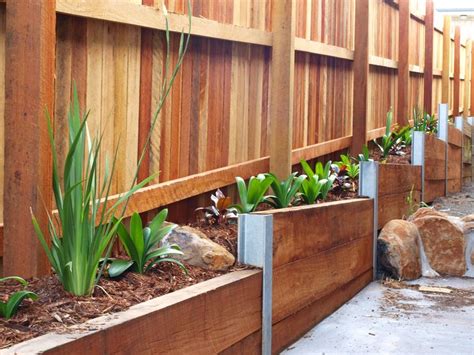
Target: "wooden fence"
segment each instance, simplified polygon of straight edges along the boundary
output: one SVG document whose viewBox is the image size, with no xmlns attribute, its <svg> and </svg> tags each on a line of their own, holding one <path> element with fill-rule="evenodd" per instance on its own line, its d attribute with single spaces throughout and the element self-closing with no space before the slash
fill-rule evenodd
<svg viewBox="0 0 474 355">
<path fill-rule="evenodd" d="M 151 146 L 139 175 L 158 174 L 154 182 L 131 199 L 127 213 L 143 212 L 198 196 L 216 188 L 233 184 L 236 174 L 246 178 L 269 169 L 284 177 L 300 159 L 311 159 L 349 148 L 356 154 L 367 140 L 382 136 L 386 112 L 392 107 L 400 124 L 406 124 L 414 106 L 433 112 L 440 101 L 449 101 L 453 116 L 468 114 L 474 92 L 471 88 L 471 47 L 446 20 L 443 29 L 433 23 L 433 1 L 357 0 L 192 0 L 192 39 L 182 67 L 152 135 Z M 51 194 L 51 160 L 43 111 L 46 106 L 53 114 L 60 166 L 64 163 L 67 146 L 66 112 L 71 98 L 71 84 L 75 80 L 82 104 L 90 110 L 91 132 L 104 131 L 104 156 L 110 156 L 117 145 L 119 150 L 113 193 L 123 192 L 130 183 L 157 104 L 166 53 L 163 8 L 152 0 L 68 0 L 24 1 L 6 0 L 0 7 L 0 91 L 0 116 L 5 128 L 0 130 L 0 144 L 5 146 L 5 155 L 0 154 L 5 194 L 1 207 L 4 224 L 4 274 L 38 275 L 49 270 L 30 223 L 30 205 L 42 224 L 47 223 L 44 208 L 53 209 Z M 166 0 L 171 32 L 171 62 L 176 63 L 179 31 L 187 31 L 187 0 Z"/>
</svg>

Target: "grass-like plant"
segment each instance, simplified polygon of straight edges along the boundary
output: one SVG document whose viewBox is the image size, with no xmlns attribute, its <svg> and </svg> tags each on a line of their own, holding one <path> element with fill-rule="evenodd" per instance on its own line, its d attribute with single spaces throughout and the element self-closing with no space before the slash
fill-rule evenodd
<svg viewBox="0 0 474 355">
<path fill-rule="evenodd" d="M 111 262 L 108 269 L 108 273 L 110 277 L 115 277 L 120 275 L 127 270 L 132 268 L 137 273 L 143 274 L 149 270 L 153 266 L 162 262 L 171 262 L 176 264 L 186 271 L 184 265 L 173 257 L 175 255 L 184 255 L 177 244 L 158 247 L 163 238 L 169 234 L 176 226 L 175 224 L 164 224 L 168 213 L 168 209 L 164 209 L 158 214 L 157 214 L 148 226 L 144 228 L 139 213 L 134 213 L 131 218 L 129 231 L 122 222 L 120 222 L 117 231 L 120 240 L 126 252 L 131 260 L 122 260 L 116 259 Z"/>
<path fill-rule="evenodd" d="M 272 177 L 272 181 L 271 186 L 273 194 L 265 197 L 265 201 L 273 207 L 276 208 L 284 208 L 288 207 L 292 204 L 295 199 L 296 195 L 300 188 L 303 182 L 306 178 L 306 175 L 297 176 L 297 172 L 295 172 L 290 174 L 286 180 L 280 181 L 276 175 L 270 173 L 267 175 Z"/>
<path fill-rule="evenodd" d="M 393 113 L 391 109 L 387 112 L 386 121 L 386 125 L 385 132 L 380 141 L 380 143 L 375 140 L 373 140 L 374 144 L 378 147 L 382 155 L 382 158 L 385 159 L 387 158 L 390 152 L 396 143 L 392 130 Z"/>
<path fill-rule="evenodd" d="M 34 300 L 36 300 L 38 297 L 36 293 L 26 290 L 22 290 L 16 292 L 9 296 L 8 300 L 5 302 L 0 302 L 0 316 L 6 319 L 10 319 L 14 315 L 15 315 L 17 311 L 19 306 L 23 300 L 28 298 Z M 8 277 L 0 278 L 0 283 L 8 280 L 15 280 L 25 287 L 29 284 L 23 278 L 16 276 L 12 276 Z"/>
<path fill-rule="evenodd" d="M 368 149 L 367 145 L 364 145 L 362 148 L 362 154 L 361 152 L 358 156 L 358 160 L 359 162 L 364 161 L 368 161 L 373 160 L 370 157 L 369 149 Z"/>
<path fill-rule="evenodd" d="M 329 192 L 332 188 L 337 175 L 332 172 L 331 167 L 331 161 L 327 162 L 324 166 L 321 162 L 317 162 L 315 166 L 315 171 L 310 166 L 305 160 L 301 160 L 300 163 L 305 173 L 309 177 L 318 176 L 318 181 L 324 181 L 324 183 L 321 187 L 320 191 L 321 199 L 324 200 L 326 199 Z"/>
<path fill-rule="evenodd" d="M 151 181 L 150 177 L 135 185 L 125 193 L 111 206 L 107 205 L 112 183 L 112 174 L 115 168 L 117 149 L 111 166 L 105 163 L 105 173 L 102 177 L 102 182 L 99 182 L 99 158 L 101 146 L 101 138 L 91 139 L 86 125 L 88 113 L 81 115 L 77 92 L 74 85 L 72 106 L 68 114 L 69 140 L 69 148 L 62 173 L 63 179 L 63 186 L 61 186 L 56 147 L 52 123 L 48 118 L 48 127 L 53 156 L 53 191 L 57 209 L 59 222 L 57 225 L 50 216 L 49 223 L 49 233 L 51 240 L 51 245 L 49 245 L 35 217 L 32 217 L 35 230 L 51 264 L 66 291 L 78 296 L 89 295 L 98 279 L 97 270 L 99 262 L 106 252 L 111 240 L 120 224 L 123 214 L 118 213 L 117 208 L 123 203 L 136 191 Z M 115 218 L 117 212 L 119 217 Z"/>
<path fill-rule="evenodd" d="M 255 177 L 256 176 L 252 176 L 249 180 L 248 187 L 246 185 L 244 179 L 240 177 L 236 177 L 237 188 L 239 194 L 240 204 L 233 205 L 232 207 L 236 208 L 240 213 L 249 213 L 254 212 L 259 205 L 265 201 L 264 197 L 269 188 L 272 183 L 273 179 L 270 175 L 266 174 L 259 174 Z"/>
<path fill-rule="evenodd" d="M 35 230 L 51 264 L 63 286 L 68 292 L 79 296 L 91 294 L 95 285 L 102 275 L 103 267 L 98 271 L 99 261 L 105 256 L 106 265 L 117 230 L 120 226 L 126 210 L 129 199 L 134 193 L 152 180 L 153 175 L 137 183 L 139 168 L 147 152 L 153 131 L 166 98 L 170 91 L 183 60 L 190 39 L 191 23 L 190 3 L 188 0 L 189 31 L 186 37 L 183 32 L 181 34 L 176 65 L 170 71 L 170 37 L 167 16 L 164 8 L 167 51 L 158 106 L 152 119 L 149 133 L 142 151 L 129 189 L 125 192 L 112 204 L 109 200 L 118 148 L 116 147 L 111 166 L 105 160 L 105 172 L 99 182 L 99 159 L 102 137 L 91 138 L 87 128 L 87 114 L 81 114 L 76 88 L 73 88 L 73 102 L 68 114 L 69 136 L 69 147 L 63 171 L 63 187 L 60 182 L 55 141 L 51 121 L 48 115 L 48 127 L 53 156 L 53 192 L 58 212 L 57 221 L 49 217 L 48 230 L 51 247 L 49 244 L 35 217 L 32 218 Z"/>
</svg>

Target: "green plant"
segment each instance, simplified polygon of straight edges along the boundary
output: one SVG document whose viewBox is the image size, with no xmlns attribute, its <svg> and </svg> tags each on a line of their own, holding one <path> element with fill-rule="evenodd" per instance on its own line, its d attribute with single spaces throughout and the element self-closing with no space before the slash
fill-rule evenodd
<svg viewBox="0 0 474 355">
<path fill-rule="evenodd" d="M 358 177 L 359 173 L 359 165 L 357 161 L 353 158 L 347 155 L 340 155 L 341 161 L 335 163 L 339 170 L 338 174 L 343 174 L 347 175 L 350 179 L 354 180 Z M 354 159 L 357 162 L 353 162 Z"/>
<path fill-rule="evenodd" d="M 314 204 L 321 195 L 321 190 L 326 183 L 328 183 L 326 179 L 319 180 L 318 175 L 313 175 L 312 177 L 308 176 L 302 183 L 300 189 L 300 193 L 298 197 L 302 200 L 307 204 Z"/>
<path fill-rule="evenodd" d="M 86 125 L 87 119 L 87 113 L 81 117 L 76 87 L 74 85 L 72 107 L 68 113 L 69 135 L 69 148 L 64 165 L 63 178 L 63 187 L 60 182 L 56 146 L 51 122 L 48 118 L 48 127 L 53 156 L 53 190 L 62 234 L 50 216 L 49 223 L 49 231 L 51 239 L 51 246 L 49 246 L 36 218 L 32 217 L 35 230 L 51 264 L 63 286 L 69 292 L 78 296 L 90 294 L 98 278 L 97 271 L 98 265 L 118 227 L 122 217 L 114 218 L 118 207 L 124 202 L 137 190 L 151 181 L 151 177 L 134 186 L 119 198 L 117 202 L 111 206 L 104 207 L 100 200 L 107 202 L 112 184 L 112 174 L 116 163 L 117 149 L 110 170 L 107 161 L 105 167 L 105 173 L 102 177 L 102 183 L 99 182 L 99 158 L 102 138 L 91 139 Z"/>
<path fill-rule="evenodd" d="M 382 160 L 386 160 L 391 152 L 396 150 L 396 149 L 400 148 L 399 146 L 406 131 L 410 129 L 409 126 L 403 128 L 397 132 L 392 132 L 392 127 L 393 113 L 391 109 L 387 113 L 386 121 L 386 125 L 385 134 L 381 137 L 380 143 L 375 140 L 373 142 L 379 149 L 382 155 Z"/>
<path fill-rule="evenodd" d="M 209 224 L 218 224 L 227 223 L 231 221 L 235 221 L 237 217 L 237 209 L 231 207 L 231 199 L 229 196 L 225 196 L 221 190 L 217 188 L 215 194 L 211 194 L 211 199 L 212 205 L 205 207 L 200 207 L 195 209 L 195 213 L 203 213 L 205 221 Z"/>
<path fill-rule="evenodd" d="M 421 131 L 430 134 L 436 134 L 438 127 L 438 120 L 436 119 L 434 113 L 433 115 L 427 114 L 429 113 L 419 111 L 417 108 L 414 108 L 413 113 L 413 131 Z"/>
<path fill-rule="evenodd" d="M 15 315 L 17 311 L 19 306 L 24 299 L 29 298 L 35 300 L 39 297 L 33 292 L 25 290 L 21 290 L 16 292 L 9 296 L 8 300 L 5 302 L 0 302 L 0 315 L 4 318 L 8 319 Z M 0 283 L 8 280 L 14 280 L 26 287 L 28 284 L 23 278 L 15 276 L 0 278 Z"/>
<path fill-rule="evenodd" d="M 248 187 L 246 185 L 244 180 L 240 177 L 236 177 L 236 181 L 239 195 L 240 203 L 230 207 L 236 208 L 240 213 L 249 213 L 255 211 L 258 206 L 265 201 L 264 196 L 271 184 L 273 180 L 272 176 L 265 174 L 259 174 L 255 177 L 256 176 L 252 176 L 249 180 Z"/>
<path fill-rule="evenodd" d="M 169 234 L 176 226 L 175 224 L 164 224 L 168 213 L 168 209 L 163 209 L 159 214 L 158 213 L 147 227 L 143 228 L 141 217 L 138 213 L 134 213 L 131 218 L 129 232 L 121 221 L 116 231 L 126 252 L 131 260 L 122 260 L 116 259 L 111 262 L 108 269 L 108 273 L 110 277 L 117 277 L 127 270 L 131 268 L 136 272 L 142 274 L 148 271 L 153 266 L 162 262 L 172 262 L 178 265 L 186 271 L 184 265 L 173 257 L 173 255 L 184 255 L 177 244 L 158 246 L 163 238 Z"/>
<path fill-rule="evenodd" d="M 264 199 L 265 202 L 269 204 L 275 208 L 284 208 L 290 206 L 293 202 L 297 193 L 306 177 L 306 175 L 297 176 L 297 172 L 295 172 L 290 174 L 286 180 L 280 181 L 275 174 L 269 173 L 268 175 L 272 177 L 272 181 L 271 185 L 273 193 L 273 195 L 267 196 Z"/>
<path fill-rule="evenodd" d="M 369 161 L 373 159 L 370 159 L 370 155 L 369 150 L 366 144 L 362 148 L 362 154 L 361 152 L 358 156 L 358 160 L 359 162 L 364 161 Z"/>
<path fill-rule="evenodd" d="M 310 166 L 305 160 L 301 160 L 300 163 L 306 175 L 309 177 L 317 176 L 319 181 L 324 182 L 324 183 L 321 187 L 320 191 L 321 199 L 324 200 L 326 199 L 327 195 L 332 188 L 337 175 L 331 171 L 331 161 L 327 162 L 324 168 L 321 162 L 317 162 L 315 166 L 314 172 Z"/>
<path fill-rule="evenodd" d="M 167 51 L 158 106 L 151 121 L 150 130 L 136 168 L 129 190 L 123 193 L 111 204 L 109 198 L 118 150 L 116 146 L 111 166 L 105 159 L 105 173 L 100 172 L 99 155 L 101 148 L 102 136 L 91 139 L 87 127 L 87 114 L 81 115 L 76 89 L 74 84 L 72 106 L 68 113 L 69 135 L 69 147 L 63 171 L 63 187 L 60 182 L 56 148 L 51 121 L 47 113 L 50 140 L 53 156 L 53 191 L 58 213 L 57 224 L 49 217 L 48 229 L 51 245 L 50 247 L 34 215 L 32 217 L 34 228 L 50 262 L 65 290 L 75 295 L 90 295 L 101 276 L 106 263 L 98 270 L 99 261 L 104 257 L 107 261 L 117 231 L 125 213 L 130 196 L 152 180 L 154 176 L 150 176 L 137 184 L 138 170 L 147 152 L 152 134 L 160 112 L 173 84 L 184 57 L 190 39 L 190 31 L 185 38 L 183 31 L 181 34 L 175 67 L 170 72 L 170 38 L 168 20 L 164 9 Z M 189 32 L 191 29 L 191 13 L 189 10 Z"/>
</svg>

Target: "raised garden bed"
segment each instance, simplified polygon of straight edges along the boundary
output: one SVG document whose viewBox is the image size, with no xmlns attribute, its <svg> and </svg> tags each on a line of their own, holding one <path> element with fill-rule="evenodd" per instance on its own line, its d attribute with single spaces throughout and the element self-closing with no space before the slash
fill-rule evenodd
<svg viewBox="0 0 474 355">
<path fill-rule="evenodd" d="M 374 198 L 377 212 L 377 229 L 381 229 L 389 221 L 393 219 L 400 219 L 407 215 L 410 208 L 421 201 L 422 183 L 422 167 L 418 166 L 402 164 L 385 164 L 371 161 L 373 162 L 361 162 L 360 171 L 359 194 L 362 196 L 366 196 Z"/>
<path fill-rule="evenodd" d="M 123 312 L 97 318 L 79 325 L 76 332 L 60 334 L 52 333 L 15 345 L 5 351 L 9 353 L 28 353 L 67 354 L 76 353 L 80 354 L 101 353 L 190 353 L 218 353 L 231 348 L 261 327 L 261 270 L 245 270 L 230 273 L 136 305 Z"/>
<path fill-rule="evenodd" d="M 265 239 L 264 230 L 271 231 L 272 247 L 272 273 L 273 277 L 272 296 L 273 300 L 272 315 L 272 352 L 278 352 L 290 344 L 318 322 L 338 308 L 372 280 L 373 274 L 373 199 L 353 199 L 300 207 L 259 212 L 252 214 L 252 225 L 246 219 L 239 228 L 239 244 L 247 232 L 253 241 Z M 248 338 L 248 343 L 259 345 L 261 333 L 257 332 Z M 358 223 L 334 223 L 336 216 L 343 218 L 347 216 Z M 254 228 L 256 224 L 262 226 L 267 223 L 266 229 L 262 227 Z"/>
</svg>

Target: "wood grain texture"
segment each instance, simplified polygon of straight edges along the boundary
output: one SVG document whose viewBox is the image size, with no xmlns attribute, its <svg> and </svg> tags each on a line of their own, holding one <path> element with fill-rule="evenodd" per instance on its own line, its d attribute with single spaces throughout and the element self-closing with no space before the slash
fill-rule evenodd
<svg viewBox="0 0 474 355">
<path fill-rule="evenodd" d="M 461 30 L 459 26 L 456 26 L 455 29 L 454 54 L 454 67 L 453 96 L 453 115 L 457 117 L 460 113 L 460 101 L 461 97 L 460 93 L 461 89 L 460 86 L 461 84 L 460 79 L 461 57 L 461 49 L 460 44 Z"/>
<path fill-rule="evenodd" d="M 432 114 L 433 104 L 433 86 L 434 50 L 433 46 L 434 44 L 434 13 L 433 0 L 426 0 L 425 17 L 425 61 L 424 65 L 425 69 L 423 76 L 423 108 L 427 113 Z"/>
<path fill-rule="evenodd" d="M 52 194 L 51 187 L 52 171 L 51 150 L 44 113 L 45 107 L 50 113 L 54 112 L 54 81 L 56 22 L 55 1 L 22 1 L 8 3 L 6 7 L 5 113 L 4 126 L 5 161 L 4 166 L 4 220 L 9 222 L 4 224 L 4 274 L 9 275 L 18 275 L 25 278 L 47 274 L 49 270 L 48 262 L 36 236 L 31 221 L 31 211 L 35 214 L 42 229 L 47 230 L 48 212 L 52 210 Z"/>
<path fill-rule="evenodd" d="M 421 202 L 422 178 L 422 171 L 421 166 L 404 165 L 394 164 L 379 164 L 378 207 L 378 229 L 382 229 L 385 224 L 391 220 L 407 217 L 410 206 L 408 199 L 411 194 L 414 204 Z M 396 180 L 394 180 L 393 176 L 396 176 Z"/>
<path fill-rule="evenodd" d="M 431 203 L 436 197 L 445 196 L 446 176 L 446 143 L 437 138 L 433 135 L 425 135 L 425 153 L 424 190 L 424 202 Z"/>
<path fill-rule="evenodd" d="M 273 323 L 279 322 L 302 308 L 327 295 L 347 283 L 372 267 L 372 245 L 373 237 L 372 233 L 349 242 L 324 251 L 304 259 L 275 268 L 273 274 Z"/>
<path fill-rule="evenodd" d="M 295 73 L 295 60 L 294 49 L 296 6 L 295 2 L 288 0 L 281 0 L 273 4 L 272 11 L 272 22 L 273 38 L 272 55 L 271 78 L 271 98 L 270 115 L 272 119 L 270 139 L 270 170 L 276 174 L 280 179 L 286 178 L 291 171 L 291 160 L 293 117 L 294 83 Z M 281 132 L 286 132 L 282 136 Z"/>
<path fill-rule="evenodd" d="M 274 236 L 273 267 L 276 268 L 282 265 L 301 260 L 350 241 L 371 234 L 373 230 L 371 219 L 373 212 L 373 201 L 368 199 L 357 199 L 325 203 L 320 205 L 299 207 L 260 212 L 260 214 L 269 214 L 273 216 L 273 232 Z M 342 210 L 360 221 L 355 228 L 343 223 L 335 225 L 323 222 L 329 220 Z M 310 221 L 314 220 L 321 221 L 316 229 Z"/>
<path fill-rule="evenodd" d="M 353 91 L 353 113 L 352 132 L 353 138 L 351 148 L 352 155 L 355 155 L 362 151 L 362 147 L 366 144 L 367 140 L 366 134 L 368 129 L 367 116 L 368 106 L 368 91 L 369 69 L 369 17 L 370 9 L 369 0 L 360 0 L 356 2 L 356 17 L 361 24 L 355 28 L 355 43 L 354 66 L 354 88 L 358 89 Z"/>
<path fill-rule="evenodd" d="M 273 325 L 273 335 L 272 350 L 275 354 L 278 353 L 297 340 L 318 323 L 331 314 L 353 297 L 361 290 L 372 281 L 374 276 L 371 268 L 355 277 L 350 281 L 336 289 L 327 295 L 309 304 L 295 313 L 287 317 L 281 321 Z"/>
<path fill-rule="evenodd" d="M 442 60 L 442 92 L 441 103 L 450 103 L 450 87 L 451 57 L 451 40 L 450 36 L 451 26 L 451 21 L 449 16 L 445 16 L 444 19 L 443 31 Z"/>
<path fill-rule="evenodd" d="M 410 58 L 410 48 L 413 52 L 413 47 L 410 46 L 411 37 L 410 28 L 410 0 L 399 2 L 399 35 L 398 39 L 399 43 L 398 68 L 398 81 L 397 116 L 396 114 L 397 122 L 404 127 L 408 122 L 408 116 L 410 112 L 409 101 L 410 92 L 409 89 L 410 74 L 409 70 Z"/>
<path fill-rule="evenodd" d="M 451 126 L 449 128 L 448 136 L 449 142 L 447 146 L 447 187 L 446 189 L 448 193 L 453 193 L 461 191 L 462 187 L 462 174 L 463 170 L 462 155 L 462 141 L 463 137 L 461 131 Z"/>
</svg>

